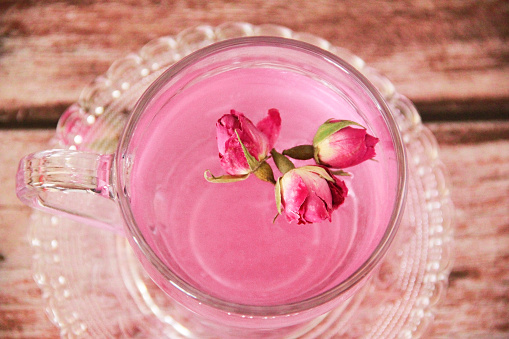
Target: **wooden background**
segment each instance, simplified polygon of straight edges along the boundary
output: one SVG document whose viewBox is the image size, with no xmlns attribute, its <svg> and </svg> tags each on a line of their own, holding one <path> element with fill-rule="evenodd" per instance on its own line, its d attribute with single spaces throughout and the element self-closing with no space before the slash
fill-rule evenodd
<svg viewBox="0 0 509 339">
<path fill-rule="evenodd" d="M 0 195 L 0 338 L 55 338 L 59 332 L 45 316 L 42 295 L 31 277 L 31 250 L 26 239 L 28 219 L 31 211 L 17 200 L 14 193 L 14 176 L 18 161 L 25 153 L 45 149 L 54 132 L 55 124 L 63 110 L 78 99 L 81 89 L 108 68 L 113 61 L 137 50 L 150 40 L 163 35 L 174 35 L 186 28 L 201 24 L 217 25 L 229 21 L 243 21 L 255 24 L 272 23 L 321 36 L 335 45 L 347 48 L 390 78 L 400 92 L 414 101 L 428 127 L 435 133 L 441 149 L 441 158 L 449 170 L 457 216 L 455 223 L 455 264 L 450 277 L 448 295 L 436 309 L 436 316 L 429 338 L 509 338 L 509 5 L 508 1 L 431 0 L 367 1 L 256 0 L 250 1 L 95 1 L 0 1 L 0 181 L 5 186 Z"/>
</svg>

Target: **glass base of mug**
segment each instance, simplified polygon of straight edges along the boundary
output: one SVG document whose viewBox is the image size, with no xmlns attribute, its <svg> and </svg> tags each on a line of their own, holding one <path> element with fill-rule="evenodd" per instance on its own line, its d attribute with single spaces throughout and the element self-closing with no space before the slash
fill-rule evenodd
<svg viewBox="0 0 509 339">
<path fill-rule="evenodd" d="M 211 322 L 201 318 L 169 298 L 150 278 L 146 273 L 131 249 L 127 240 L 118 236 L 116 243 L 117 247 L 117 256 L 124 283 L 137 306 L 142 314 L 148 314 L 158 319 L 161 323 L 166 325 L 167 336 L 173 338 L 267 338 L 283 338 L 287 339 L 302 338 L 310 339 L 317 338 L 328 332 L 337 333 L 349 320 L 358 308 L 366 293 L 367 286 L 361 288 L 353 298 L 347 300 L 330 312 L 311 321 L 301 324 L 273 330 L 234 328 Z"/>
</svg>

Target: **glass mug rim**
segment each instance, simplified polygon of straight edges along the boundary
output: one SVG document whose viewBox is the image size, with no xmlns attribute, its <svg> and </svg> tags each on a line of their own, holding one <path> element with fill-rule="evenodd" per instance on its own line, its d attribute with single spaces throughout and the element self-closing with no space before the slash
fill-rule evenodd
<svg viewBox="0 0 509 339">
<path fill-rule="evenodd" d="M 185 57 L 163 72 L 147 89 L 138 100 L 126 124 L 115 153 L 115 167 L 116 175 L 115 182 L 118 200 L 124 221 L 128 231 L 127 236 L 132 238 L 144 257 L 168 282 L 183 293 L 199 302 L 225 312 L 253 316 L 275 316 L 301 312 L 327 303 L 354 287 L 360 281 L 373 270 L 386 252 L 396 233 L 401 219 L 406 195 L 406 185 L 407 173 L 405 151 L 399 129 L 389 107 L 380 93 L 369 81 L 365 76 L 348 63 L 332 53 L 305 42 L 281 37 L 256 36 L 229 39 L 215 43 L 198 50 Z M 219 52 L 250 46 L 271 46 L 285 49 L 289 48 L 321 58 L 345 70 L 350 74 L 369 92 L 381 109 L 381 113 L 391 136 L 397 159 L 397 191 L 390 219 L 383 236 L 367 260 L 345 280 L 321 293 L 303 300 L 284 304 L 264 305 L 243 304 L 224 300 L 210 295 L 187 282 L 166 266 L 148 244 L 140 229 L 136 226 L 136 222 L 125 190 L 124 173 L 125 156 L 130 145 L 130 140 L 134 132 L 136 125 L 150 101 L 157 96 L 169 80 L 187 69 L 195 63 Z"/>
</svg>

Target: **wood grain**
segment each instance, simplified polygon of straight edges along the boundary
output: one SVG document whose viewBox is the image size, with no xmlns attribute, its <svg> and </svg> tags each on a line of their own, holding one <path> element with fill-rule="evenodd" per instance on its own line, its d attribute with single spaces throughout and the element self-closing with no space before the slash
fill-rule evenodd
<svg viewBox="0 0 509 339">
<path fill-rule="evenodd" d="M 32 210 L 24 208 L 0 208 L 1 217 L 0 222 L 0 238 L 2 242 L 0 249 L 3 259 L 0 264 L 0 338 L 56 338 L 59 330 L 50 322 L 45 310 L 47 306 L 40 290 L 32 278 L 31 259 L 32 251 L 27 240 L 27 224 Z"/>
<path fill-rule="evenodd" d="M 87 1 L 5 1 L 0 3 L 0 122 L 7 126 L 55 122 L 64 107 L 76 101 L 82 88 L 100 74 L 104 73 L 113 61 L 137 50 L 150 40 L 163 35 L 174 35 L 186 28 L 201 24 L 217 25 L 229 21 L 243 21 L 255 24 L 275 23 L 320 36 L 357 54 L 389 77 L 401 92 L 415 101 L 425 119 L 438 117 L 435 102 L 441 102 L 442 116 L 456 118 L 475 103 L 478 108 L 469 115 L 476 118 L 509 117 L 509 47 L 508 2 L 500 0 L 486 1 L 378 1 L 374 3 L 351 0 L 339 2 L 332 0 L 310 1 L 272 1 L 258 0 L 247 2 L 217 1 L 118 1 L 113 3 L 92 0 Z"/>
<path fill-rule="evenodd" d="M 455 262 L 450 277 L 450 286 L 441 306 L 437 310 L 434 328 L 435 334 L 447 337 L 458 337 L 469 336 L 479 338 L 491 338 L 496 334 L 509 335 L 509 255 L 509 142 L 506 129 L 506 138 L 481 143 L 441 144 L 441 156 L 449 171 L 452 184 L 452 195 L 456 210 L 455 231 Z"/>
</svg>

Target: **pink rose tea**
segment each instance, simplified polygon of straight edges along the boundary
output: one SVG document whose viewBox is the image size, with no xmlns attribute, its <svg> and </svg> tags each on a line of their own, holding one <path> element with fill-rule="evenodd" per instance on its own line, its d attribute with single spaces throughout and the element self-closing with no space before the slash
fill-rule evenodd
<svg viewBox="0 0 509 339">
<path fill-rule="evenodd" d="M 307 331 L 322 320 L 321 316 L 336 308 L 366 281 L 389 247 L 398 227 L 405 195 L 406 169 L 403 143 L 395 120 L 380 93 L 358 72 L 336 56 L 306 43 L 275 37 L 246 37 L 227 40 L 200 49 L 173 65 L 149 86 L 131 113 L 114 154 L 99 154 L 59 149 L 34 153 L 22 158 L 17 176 L 17 194 L 25 204 L 123 233 L 146 272 L 168 296 L 164 322 L 186 337 L 243 338 L 271 338 L 294 337 Z M 323 162 L 331 167 L 349 165 L 345 170 L 353 175 L 332 180 L 331 175 L 342 174 L 316 164 Z M 246 180 L 218 184 L 214 175 L 223 176 L 223 171 Z M 346 127 L 352 122 L 366 127 L 365 134 Z M 261 166 L 276 168 L 271 178 Z M 244 113 L 251 123 L 231 111 Z M 292 164 L 286 156 L 302 158 Z M 301 194 L 291 194 L 299 186 Z M 78 197 L 87 203 L 76 204 Z"/>
<path fill-rule="evenodd" d="M 188 85 L 182 93 L 166 92 L 152 101 L 134 133 L 136 156 L 130 177 L 130 195 L 132 212 L 145 239 L 162 261 L 188 283 L 213 296 L 234 303 L 252 305 L 271 305 L 291 303 L 312 297 L 340 283 L 353 273 L 371 254 L 383 235 L 393 207 L 393 192 L 396 173 L 388 173 L 389 166 L 382 160 L 386 154 L 384 148 L 377 149 L 376 161 L 366 161 L 361 165 L 348 168 L 352 177 L 342 177 L 348 187 L 348 196 L 329 222 L 301 225 L 288 223 L 283 216 L 272 221 L 277 212 L 274 200 L 274 185 L 250 177 L 244 181 L 228 184 L 210 184 L 202 175 L 207 168 L 217 175 L 222 173 L 218 157 L 215 125 L 218 118 L 234 109 L 247 115 L 255 122 L 263 119 L 270 108 L 278 108 L 282 119 L 281 132 L 274 147 L 281 150 L 300 144 L 311 144 L 317 128 L 329 118 L 354 120 L 367 127 L 370 133 L 387 143 L 388 136 L 371 130 L 371 126 L 380 122 L 366 121 L 363 117 L 378 116 L 377 106 L 360 97 L 349 87 L 334 89 L 309 76 L 283 69 L 254 67 L 232 68 Z"/>
</svg>

